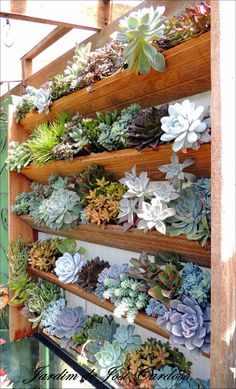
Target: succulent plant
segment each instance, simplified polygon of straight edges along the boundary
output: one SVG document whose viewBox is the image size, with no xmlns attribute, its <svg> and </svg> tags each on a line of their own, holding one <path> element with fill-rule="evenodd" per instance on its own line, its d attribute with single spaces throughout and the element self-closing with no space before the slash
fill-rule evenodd
<svg viewBox="0 0 236 389">
<path fill-rule="evenodd" d="M 164 56 L 155 49 L 152 44 L 153 41 L 159 39 L 163 36 L 165 18 L 163 15 L 165 11 L 165 7 L 157 7 L 154 11 L 154 7 L 140 9 L 136 12 L 132 12 L 129 16 L 121 20 L 119 25 L 121 32 L 116 32 L 112 34 L 112 39 L 126 43 L 128 43 L 123 53 L 124 61 L 128 63 L 128 67 L 138 73 L 148 73 L 151 67 L 158 71 L 164 71 L 165 67 L 165 61 Z"/>
<path fill-rule="evenodd" d="M 182 380 L 177 377 L 181 377 L 181 373 L 177 367 L 168 365 L 164 365 L 166 366 L 163 366 L 159 369 L 153 371 L 154 385 L 154 389 L 176 389 L 176 388 L 180 389 L 181 387 L 181 382 Z"/>
<path fill-rule="evenodd" d="M 158 40 L 158 46 L 164 49 L 168 49 L 194 37 L 198 36 L 207 31 L 210 30 L 211 20 L 210 22 L 211 14 L 211 7 L 206 1 L 202 1 L 193 6 L 186 8 L 185 12 L 178 16 L 174 16 L 166 21 L 166 26 L 164 32 L 164 37 Z"/>
<path fill-rule="evenodd" d="M 110 343 L 114 340 L 114 336 L 116 332 L 118 325 L 114 320 L 112 316 L 108 316 L 106 314 L 103 318 L 101 323 L 95 324 L 94 328 L 88 329 L 88 340 L 89 340 L 86 345 L 86 349 L 88 353 L 88 357 L 89 361 L 93 363 L 96 362 L 95 354 L 97 353 L 105 342 L 106 341 Z"/>
<path fill-rule="evenodd" d="M 140 287 L 143 287 L 143 283 L 136 281 L 138 280 L 131 279 L 124 274 L 121 274 L 118 280 L 110 278 L 104 280 L 105 291 L 103 295 L 104 299 L 109 299 L 113 302 L 115 306 L 114 315 L 119 318 L 125 315 L 126 319 L 129 323 L 133 323 L 135 318 L 136 314 L 146 306 L 148 298 L 147 294 L 140 291 Z"/>
<path fill-rule="evenodd" d="M 169 115 L 161 118 L 162 130 L 166 133 L 161 136 L 161 141 L 169 141 L 174 140 L 172 147 L 173 151 L 177 152 L 181 150 L 185 152 L 189 148 L 197 149 L 200 147 L 200 143 L 210 142 L 210 128 L 209 107 L 199 106 L 196 109 L 196 104 L 188 100 L 184 100 L 182 104 L 180 103 L 175 103 L 174 105 L 170 105 L 168 109 Z"/>
<path fill-rule="evenodd" d="M 147 175 L 147 172 L 141 172 L 137 177 L 136 170 L 136 166 L 134 165 L 131 173 L 127 172 L 125 172 L 125 177 L 119 180 L 120 183 L 124 185 L 128 188 L 127 192 L 125 193 L 123 197 L 128 199 L 132 199 L 137 198 L 140 200 L 139 204 L 143 201 L 145 197 L 150 198 L 153 192 L 153 189 L 150 184 L 150 180 Z"/>
<path fill-rule="evenodd" d="M 184 267 L 181 275 L 183 280 L 182 285 L 180 291 L 186 295 L 192 298 L 201 306 L 205 306 L 210 300 L 210 286 L 211 288 L 210 271 L 203 271 L 198 265 L 191 263 L 186 263 Z"/>
<path fill-rule="evenodd" d="M 166 226 L 164 220 L 174 215 L 175 215 L 175 209 L 170 207 L 163 201 L 158 198 L 153 198 L 150 204 L 144 201 L 143 201 L 141 209 L 137 212 L 137 216 L 138 216 L 140 220 L 138 223 L 137 228 L 145 230 L 143 231 L 151 230 L 154 228 L 161 233 L 166 234 Z"/>
<path fill-rule="evenodd" d="M 155 149 L 159 143 L 160 138 L 163 133 L 161 126 L 161 122 L 160 119 L 168 114 L 167 106 L 162 106 L 158 109 L 154 107 L 146 109 L 141 110 L 139 114 L 132 122 L 129 128 L 129 134 L 127 146 L 130 147 L 136 147 L 139 151 L 143 151 L 149 146 Z"/>
<path fill-rule="evenodd" d="M 98 372 L 100 376 L 105 377 L 110 369 L 116 367 L 119 371 L 125 359 L 125 354 L 120 346 L 119 341 L 115 340 L 111 343 L 105 341 L 104 345 L 100 348 L 99 353 L 98 351 L 95 355 L 96 361 L 97 361 L 95 367 Z"/>
<path fill-rule="evenodd" d="M 139 104 L 133 104 L 128 107 L 123 109 L 117 117 L 116 116 L 117 115 L 116 111 L 114 112 L 112 118 L 107 120 L 105 115 L 105 120 L 99 124 L 100 130 L 101 128 L 101 133 L 98 139 L 98 144 L 104 149 L 109 151 L 114 150 L 122 149 L 127 147 L 127 143 L 129 134 L 129 127 L 133 120 L 137 117 L 139 113 L 141 108 Z M 114 121 L 114 113 L 116 120 Z M 100 116 L 98 117 L 101 122 Z"/>
<path fill-rule="evenodd" d="M 61 240 L 58 238 L 50 239 L 52 238 L 42 241 L 36 241 L 32 243 L 32 247 L 30 249 L 28 253 L 28 262 L 31 267 L 34 268 L 45 271 L 51 271 L 54 266 L 56 261 L 60 255 L 60 252 L 58 248 L 58 244 Z"/>
<path fill-rule="evenodd" d="M 101 180 L 97 179 L 97 184 L 94 190 L 90 190 L 89 195 L 85 196 L 88 202 L 88 204 L 85 209 L 85 213 L 87 221 L 97 225 L 109 223 L 116 222 L 117 217 L 119 212 L 119 203 L 124 193 L 125 189 L 121 184 L 114 182 L 106 181 L 105 176 Z"/>
<path fill-rule="evenodd" d="M 84 311 L 82 307 L 73 308 L 69 307 L 66 307 L 61 313 L 56 322 L 55 323 L 55 329 L 53 332 L 53 334 L 61 339 L 61 347 L 66 347 L 67 344 L 70 340 L 74 334 L 78 334 L 82 332 L 85 325 L 87 321 L 87 317 L 84 313 Z"/>
<path fill-rule="evenodd" d="M 19 98 L 17 103 L 16 106 L 15 114 L 14 114 L 16 122 L 18 123 L 20 120 L 24 118 L 27 113 L 33 111 L 35 108 L 34 101 L 34 97 L 37 91 L 38 90 L 31 86 L 27 86 L 26 88 L 26 92 L 23 96 Z"/>
<path fill-rule="evenodd" d="M 104 268 L 98 277 L 98 281 L 96 287 L 95 294 L 102 299 L 103 298 L 103 294 L 105 290 L 104 282 L 106 278 L 118 279 L 122 273 L 124 273 L 128 266 L 128 264 L 116 265 L 117 264 L 113 265 L 108 268 Z"/>
<path fill-rule="evenodd" d="M 203 311 L 197 302 L 189 297 L 183 295 L 180 300 L 172 300 L 170 303 L 170 308 L 167 316 L 165 313 L 164 321 L 162 316 L 158 317 L 157 321 L 158 325 L 163 325 L 165 321 L 164 328 L 171 333 L 170 341 L 175 344 L 183 345 L 197 357 L 201 351 L 205 352 L 209 352 L 210 346 L 210 307 L 208 304 Z"/>
<path fill-rule="evenodd" d="M 186 173 L 182 171 L 186 168 L 190 166 L 195 162 L 195 158 L 189 158 L 183 161 L 183 163 L 179 163 L 179 160 L 177 154 L 173 153 L 171 157 L 171 164 L 163 165 L 159 167 L 160 172 L 166 173 L 165 179 L 169 181 L 175 190 L 181 190 L 183 186 L 184 183 L 192 183 L 196 182 L 197 178 L 197 177 L 190 173 Z"/>
<path fill-rule="evenodd" d="M 50 87 L 51 93 L 51 100 L 53 101 L 59 99 L 59 98 L 68 94 L 71 92 L 71 82 L 68 78 L 61 74 L 57 74 L 59 75 L 55 75 L 52 79 Z"/>
<path fill-rule="evenodd" d="M 37 108 L 39 114 L 40 113 L 44 112 L 48 113 L 49 111 L 49 107 L 51 103 L 51 98 L 50 83 L 48 82 L 44 84 L 36 91 L 33 103 L 36 108 Z"/>
<path fill-rule="evenodd" d="M 103 271 L 104 268 L 108 268 L 110 266 L 108 262 L 103 260 L 102 260 L 97 256 L 96 258 L 88 261 L 87 262 L 81 269 L 78 274 L 78 278 L 77 281 L 81 288 L 87 291 L 92 292 L 96 289 L 96 285 L 98 281 L 99 274 Z"/>
<path fill-rule="evenodd" d="M 138 335 L 133 335 L 135 328 L 132 324 L 127 326 L 121 325 L 123 326 L 118 327 L 114 336 L 114 339 L 117 340 L 122 350 L 123 350 L 127 353 L 132 353 L 140 348 L 141 344 L 141 337 Z"/>
<path fill-rule="evenodd" d="M 65 308 L 66 304 L 66 301 L 62 298 L 58 299 L 58 300 L 50 302 L 50 303 L 45 311 L 43 311 L 41 316 L 40 327 L 42 327 L 44 331 L 45 331 L 50 334 L 52 334 L 55 329 L 55 324 L 57 321 L 61 313 Z"/>
<path fill-rule="evenodd" d="M 69 83 L 70 81 L 70 88 L 71 90 L 75 89 L 78 85 L 79 79 L 80 78 L 84 67 L 89 57 L 91 46 L 91 42 L 90 42 L 86 45 L 80 45 L 76 44 L 73 59 L 72 61 L 68 62 L 67 66 L 64 72 L 65 78 Z"/>
<path fill-rule="evenodd" d="M 169 206 L 175 208 L 175 215 L 170 218 L 167 222 L 170 224 L 167 228 L 167 232 L 172 236 L 176 236 L 182 234 L 186 234 L 188 239 L 201 239 L 205 244 L 209 235 L 209 231 L 204 232 L 199 236 L 197 235 L 199 230 L 204 222 L 204 217 L 207 210 L 205 209 L 206 205 L 197 186 L 193 185 L 190 187 L 185 188 L 180 192 L 180 196 L 175 200 L 170 201 Z M 208 225 L 206 218 L 205 217 L 205 221 Z"/>
<path fill-rule="evenodd" d="M 39 197 L 42 198 L 49 198 L 53 191 L 53 187 L 51 185 L 43 184 L 34 181 L 30 183 L 30 187 L 33 193 Z"/>
<path fill-rule="evenodd" d="M 67 284 L 68 283 L 76 283 L 78 280 L 78 273 L 81 269 L 83 267 L 84 263 L 79 253 L 74 254 L 73 256 L 70 254 L 65 252 L 63 255 L 56 260 L 54 270 L 60 281 Z"/>
<path fill-rule="evenodd" d="M 155 278 L 156 285 L 149 289 L 148 292 L 153 298 L 155 298 L 160 301 L 167 301 L 177 295 L 181 285 L 182 280 L 179 272 L 174 265 L 169 264 L 167 265 L 166 265 L 164 269 L 159 272 Z"/>
<path fill-rule="evenodd" d="M 103 317 L 95 314 L 90 317 L 88 317 L 88 319 L 85 325 L 84 326 L 83 330 L 80 334 L 76 334 L 72 336 L 72 342 L 76 345 L 74 346 L 85 344 L 89 337 L 88 331 L 94 327 L 98 324 L 101 324 L 103 320 Z"/>
<path fill-rule="evenodd" d="M 145 311 L 148 316 L 157 317 L 161 312 L 162 314 L 164 313 L 163 310 L 164 308 L 164 312 L 166 310 L 165 306 L 159 301 L 153 298 L 151 298 L 145 310 Z"/>
<path fill-rule="evenodd" d="M 24 142 L 21 144 L 15 141 L 12 141 L 11 143 L 10 141 L 8 155 L 5 162 L 6 164 L 6 169 L 10 171 L 15 171 L 20 172 L 23 168 L 27 166 L 32 162 L 33 158 L 29 144 L 29 141 Z"/>
<path fill-rule="evenodd" d="M 195 183 L 195 184 L 198 188 L 203 199 L 204 199 L 205 205 L 205 212 L 207 219 L 210 225 L 211 219 L 211 179 L 209 178 L 203 177 L 205 178 L 198 179 Z"/>
<path fill-rule="evenodd" d="M 43 225 L 46 225 L 50 228 L 57 230 L 68 228 L 72 228 L 76 223 L 79 220 L 81 207 L 79 205 L 80 198 L 75 192 L 61 188 L 57 190 L 55 188 L 53 192 L 49 199 L 44 199 L 39 207 L 35 216 L 36 218 L 36 222 Z"/>
<path fill-rule="evenodd" d="M 12 207 L 12 212 L 17 215 L 26 215 L 31 214 L 34 210 L 38 208 L 42 200 L 42 199 L 33 192 L 23 192 L 16 196 L 15 203 Z"/>
</svg>

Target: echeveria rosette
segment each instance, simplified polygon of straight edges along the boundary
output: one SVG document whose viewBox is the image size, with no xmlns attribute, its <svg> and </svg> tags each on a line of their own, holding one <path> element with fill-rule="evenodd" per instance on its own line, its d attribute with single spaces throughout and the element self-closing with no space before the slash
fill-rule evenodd
<svg viewBox="0 0 236 389">
<path fill-rule="evenodd" d="M 150 204 L 144 201 L 143 201 L 142 205 L 142 209 L 137 212 L 137 216 L 138 216 L 140 220 L 138 223 L 137 228 L 146 230 L 151 230 L 154 228 L 161 233 L 164 234 L 166 233 L 166 226 L 164 220 L 174 215 L 175 211 L 174 208 L 168 208 L 167 204 L 158 198 L 153 198 Z"/>
<path fill-rule="evenodd" d="M 189 148 L 198 149 L 201 143 L 205 143 L 210 142 L 210 127 L 211 125 L 209 115 L 209 107 L 199 106 L 197 108 L 195 103 L 185 99 L 182 104 L 178 103 L 169 106 L 168 113 L 169 111 L 169 116 L 161 118 L 162 130 L 166 133 L 161 136 L 161 141 L 168 142 L 174 140 L 172 148 L 175 152 L 182 150 L 184 153 Z"/>
<path fill-rule="evenodd" d="M 128 353 L 132 353 L 136 350 L 141 346 L 141 337 L 138 335 L 134 335 L 135 327 L 132 325 L 124 326 L 123 324 L 122 326 L 118 327 L 114 336 L 114 339 L 117 340 L 122 350 L 123 350 Z"/>
<path fill-rule="evenodd" d="M 150 188 L 150 182 L 149 184 L 150 179 L 147 176 L 147 172 L 141 172 L 137 177 L 136 170 L 136 166 L 133 166 L 131 174 L 130 172 L 125 172 L 125 177 L 119 180 L 120 183 L 128 187 L 128 191 L 123 195 L 123 198 L 132 199 L 137 198 L 141 201 L 146 197 L 150 197 L 150 196 L 152 192 Z"/>
<path fill-rule="evenodd" d="M 55 328 L 53 332 L 53 334 L 61 339 L 61 345 L 62 347 L 66 347 L 67 343 L 70 341 L 72 336 L 76 334 L 80 334 L 83 330 L 84 326 L 85 325 L 87 321 L 87 317 L 84 313 L 84 311 L 82 307 L 72 308 L 73 307 L 68 307 L 63 310 L 60 315 L 55 324 Z"/>
<path fill-rule="evenodd" d="M 41 318 L 40 325 L 44 330 L 45 331 L 51 334 L 54 330 L 55 328 L 55 324 L 57 321 L 61 313 L 64 309 L 66 305 L 66 301 L 62 298 L 61 299 L 54 301 L 51 302 L 46 310 L 42 312 Z"/>
<path fill-rule="evenodd" d="M 95 354 L 96 362 L 97 360 L 95 367 L 96 369 L 102 377 L 105 377 L 110 369 L 114 367 L 118 368 L 119 370 L 122 366 L 125 360 L 126 354 L 124 353 L 117 340 L 115 340 L 111 343 L 110 343 L 106 341 L 105 342 L 103 346 L 98 353 Z"/>
<path fill-rule="evenodd" d="M 170 182 L 175 190 L 183 189 L 182 188 L 183 183 L 194 183 L 197 179 L 197 177 L 190 173 L 186 173 L 182 171 L 186 168 L 190 166 L 195 162 L 195 158 L 189 158 L 183 161 L 183 163 L 179 163 L 179 159 L 176 153 L 173 153 L 171 157 L 171 163 L 169 164 L 163 165 L 159 167 L 160 172 L 166 173 L 166 174 L 165 178 Z"/>
<path fill-rule="evenodd" d="M 49 111 L 49 107 L 51 103 L 51 98 L 50 83 L 45 83 L 36 91 L 33 102 L 38 111 L 38 113 L 46 112 L 47 114 Z"/>
<path fill-rule="evenodd" d="M 181 383 L 183 375 L 176 366 L 164 365 L 166 366 L 162 366 L 159 370 L 154 370 L 152 375 L 154 379 L 154 389 L 174 389 L 181 388 Z"/>
<path fill-rule="evenodd" d="M 199 357 L 199 352 L 210 352 L 210 330 L 211 326 L 210 321 L 210 305 L 207 305 L 204 311 L 195 300 L 183 295 L 180 300 L 172 300 L 170 303 L 170 308 L 162 315 L 157 319 L 157 324 L 163 326 L 171 334 L 170 338 L 170 342 L 177 345 L 184 345 L 195 357 Z"/>
<path fill-rule="evenodd" d="M 125 228 L 127 229 L 133 226 L 135 226 L 136 219 L 137 219 L 136 215 L 138 208 L 137 204 L 138 206 L 139 199 L 137 198 L 133 199 L 123 198 L 120 201 L 119 205 L 120 211 L 118 215 L 119 221 L 119 223 L 124 223 Z"/>
<path fill-rule="evenodd" d="M 159 301 L 153 298 L 152 297 L 149 301 L 148 305 L 146 306 L 145 311 L 148 316 L 157 317 L 161 314 L 164 314 L 166 310 L 166 307 Z"/>
<path fill-rule="evenodd" d="M 76 283 L 78 279 L 78 273 L 81 269 L 83 267 L 84 263 L 79 253 L 77 253 L 72 256 L 72 255 L 68 253 L 64 253 L 55 263 L 55 267 L 54 270 L 60 281 L 67 284 L 72 283 Z"/>
</svg>

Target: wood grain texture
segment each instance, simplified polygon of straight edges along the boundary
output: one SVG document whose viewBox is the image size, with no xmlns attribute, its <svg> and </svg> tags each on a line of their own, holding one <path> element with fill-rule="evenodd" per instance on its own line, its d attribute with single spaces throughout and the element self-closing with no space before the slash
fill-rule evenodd
<svg viewBox="0 0 236 389">
<path fill-rule="evenodd" d="M 9 242 L 14 242 L 18 237 L 20 235 L 25 239 L 32 241 L 37 238 L 32 229 L 31 226 L 19 218 L 11 212 L 11 208 L 15 201 L 15 197 L 21 192 L 25 191 L 29 191 L 29 180 L 25 177 L 15 172 L 10 172 L 8 178 L 8 230 Z M 16 308 L 9 305 L 9 317 L 10 339 L 13 340 L 19 339 L 28 336 L 32 333 L 31 325 L 27 319 L 23 317 L 20 311 L 21 308 Z M 14 112 L 14 106 L 10 105 L 9 110 L 8 142 L 17 140 L 21 142 L 25 141 L 28 137 L 28 135 L 23 128 L 19 128 L 16 124 L 13 116 Z"/>
<path fill-rule="evenodd" d="M 110 312 L 114 312 L 114 304 L 107 300 L 103 301 L 93 294 L 85 291 L 77 284 L 65 284 L 59 281 L 58 277 L 52 273 L 47 272 L 29 268 L 28 270 L 29 274 L 41 278 L 58 285 L 65 290 L 86 300 Z M 168 339 L 170 337 L 169 333 L 162 328 L 156 324 L 156 318 L 153 318 L 147 315 L 143 312 L 136 314 L 135 324 L 140 326 L 155 333 Z M 209 357 L 209 353 L 203 353 L 203 355 Z"/>
<path fill-rule="evenodd" d="M 94 84 L 92 92 L 88 92 L 86 88 L 77 91 L 54 102 L 51 106 L 49 114 L 28 113 L 25 118 L 21 121 L 21 125 L 30 132 L 40 123 L 54 119 L 59 113 L 68 110 L 72 113 L 78 112 L 84 116 L 94 115 L 98 111 L 103 111 L 112 109 L 115 107 L 122 108 L 135 102 L 139 102 L 143 108 L 163 103 L 179 98 L 191 95 L 193 93 L 199 93 L 210 89 L 210 33 L 206 33 L 199 37 L 186 42 L 172 49 L 168 50 L 165 54 L 167 64 L 166 71 L 162 73 L 152 70 L 147 75 L 137 75 L 127 70 L 107 78 Z"/>
<path fill-rule="evenodd" d="M 79 173 L 82 169 L 86 168 L 89 164 L 95 164 L 103 166 L 105 170 L 112 173 L 115 180 L 117 180 L 124 177 L 124 172 L 129 172 L 135 164 L 136 166 L 138 175 L 142 171 L 147 171 L 149 177 L 153 180 L 164 180 L 165 174 L 160 172 L 158 169 L 161 165 L 170 163 L 170 159 L 172 154 L 172 145 L 161 145 L 155 150 L 150 149 L 140 152 L 135 149 L 127 149 L 110 152 L 104 152 L 76 158 L 70 161 L 53 161 L 41 167 L 33 165 L 28 166 L 21 170 L 21 173 L 29 179 L 33 181 L 37 181 L 46 185 L 49 175 L 56 174 L 64 176 L 68 176 Z M 177 153 L 180 161 L 181 162 L 187 158 L 194 158 L 196 162 L 186 170 L 200 178 L 203 177 L 209 177 L 211 173 L 211 167 L 210 158 L 211 148 L 210 144 L 202 144 L 199 150 L 189 150 L 187 154 L 181 152 Z"/>
<path fill-rule="evenodd" d="M 185 236 L 181 235 L 177 237 L 171 237 L 161 234 L 156 231 L 145 233 L 141 230 L 133 228 L 125 232 L 122 226 L 114 225 L 107 225 L 103 227 L 91 224 L 80 224 L 76 229 L 65 231 L 56 231 L 44 226 L 40 226 L 35 223 L 32 217 L 28 216 L 21 216 L 20 219 L 26 222 L 35 230 L 61 236 L 68 237 L 74 239 L 98 244 L 110 247 L 114 247 L 135 252 L 141 252 L 145 251 L 149 254 L 154 254 L 158 251 L 162 250 L 171 252 L 175 251 L 182 255 L 184 261 L 192 260 L 202 266 L 210 267 L 210 244 L 205 248 L 203 249 L 198 242 L 187 240 Z"/>
</svg>

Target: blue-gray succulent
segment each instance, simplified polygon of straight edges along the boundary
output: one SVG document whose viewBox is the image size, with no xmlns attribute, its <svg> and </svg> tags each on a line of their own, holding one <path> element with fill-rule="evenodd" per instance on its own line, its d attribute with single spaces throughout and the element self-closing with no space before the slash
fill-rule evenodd
<svg viewBox="0 0 236 389">
<path fill-rule="evenodd" d="M 61 298 L 61 299 L 51 302 L 46 310 L 42 312 L 41 321 L 40 320 L 40 325 L 44 330 L 50 334 L 52 334 L 55 328 L 55 324 L 57 321 L 61 313 L 64 309 L 66 305 L 66 303 L 65 299 Z"/>
<path fill-rule="evenodd" d="M 104 283 L 105 279 L 110 278 L 115 279 L 119 279 L 120 274 L 124 273 L 128 266 L 128 264 L 124 264 L 120 265 L 115 264 L 108 268 L 105 268 L 99 275 L 97 284 L 95 292 L 95 294 L 101 298 L 102 299 L 103 298 L 103 294 L 105 290 L 105 288 Z"/>
<path fill-rule="evenodd" d="M 131 353 L 140 348 L 141 344 L 141 337 L 138 335 L 134 335 L 135 327 L 132 325 L 125 326 L 123 325 L 119 327 L 118 327 L 114 336 L 114 337 L 118 342 L 121 348 L 121 349 L 130 354 Z"/>
<path fill-rule="evenodd" d="M 184 267 L 181 275 L 183 280 L 182 285 L 180 291 L 181 292 L 191 297 L 199 303 L 199 305 L 204 306 L 210 301 L 210 294 L 211 280 L 209 271 L 202 271 L 200 267 L 192 263 L 187 263 Z"/>
<path fill-rule="evenodd" d="M 146 314 L 149 316 L 156 317 L 161 314 L 164 314 L 166 310 L 165 306 L 159 301 L 153 298 L 151 298 L 146 308 L 145 309 Z"/>
<path fill-rule="evenodd" d="M 51 102 L 51 98 L 50 83 L 44 83 L 36 92 L 34 98 L 34 102 L 33 102 L 39 113 L 46 112 L 46 114 L 49 110 L 49 107 Z"/>
<path fill-rule="evenodd" d="M 76 283 L 78 279 L 78 272 L 80 271 L 84 264 L 84 262 L 81 258 L 80 254 L 78 253 L 72 255 L 68 253 L 64 253 L 63 256 L 59 257 L 56 261 L 54 270 L 60 281 L 66 283 Z"/>
<path fill-rule="evenodd" d="M 120 369 L 125 361 L 126 355 L 120 346 L 119 341 L 115 340 L 111 343 L 105 341 L 104 345 L 100 348 L 99 352 L 95 353 L 96 363 L 95 368 L 102 377 L 106 376 L 110 369 L 115 368 Z"/>
</svg>

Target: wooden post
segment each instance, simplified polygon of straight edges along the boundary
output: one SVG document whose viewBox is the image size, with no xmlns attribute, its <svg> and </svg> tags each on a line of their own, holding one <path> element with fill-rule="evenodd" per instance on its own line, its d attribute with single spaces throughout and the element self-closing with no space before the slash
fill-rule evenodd
<svg viewBox="0 0 236 389">
<path fill-rule="evenodd" d="M 32 75 L 32 59 L 23 59 L 21 60 L 22 68 L 22 76 L 23 84 L 25 87 L 25 83 L 28 78 Z"/>
<path fill-rule="evenodd" d="M 235 93 L 234 89 L 235 83 L 234 55 L 235 47 L 235 24 L 234 20 L 235 10 L 235 1 L 212 1 L 212 40 L 211 44 L 212 74 L 212 99 L 211 103 L 212 121 L 212 249 L 212 297 L 211 360 L 211 388 L 236 388 L 236 337 L 235 333 L 236 319 L 236 294 L 235 290 L 236 280 L 235 235 Z M 228 42 L 230 38 L 230 52 L 227 52 Z"/>
</svg>

